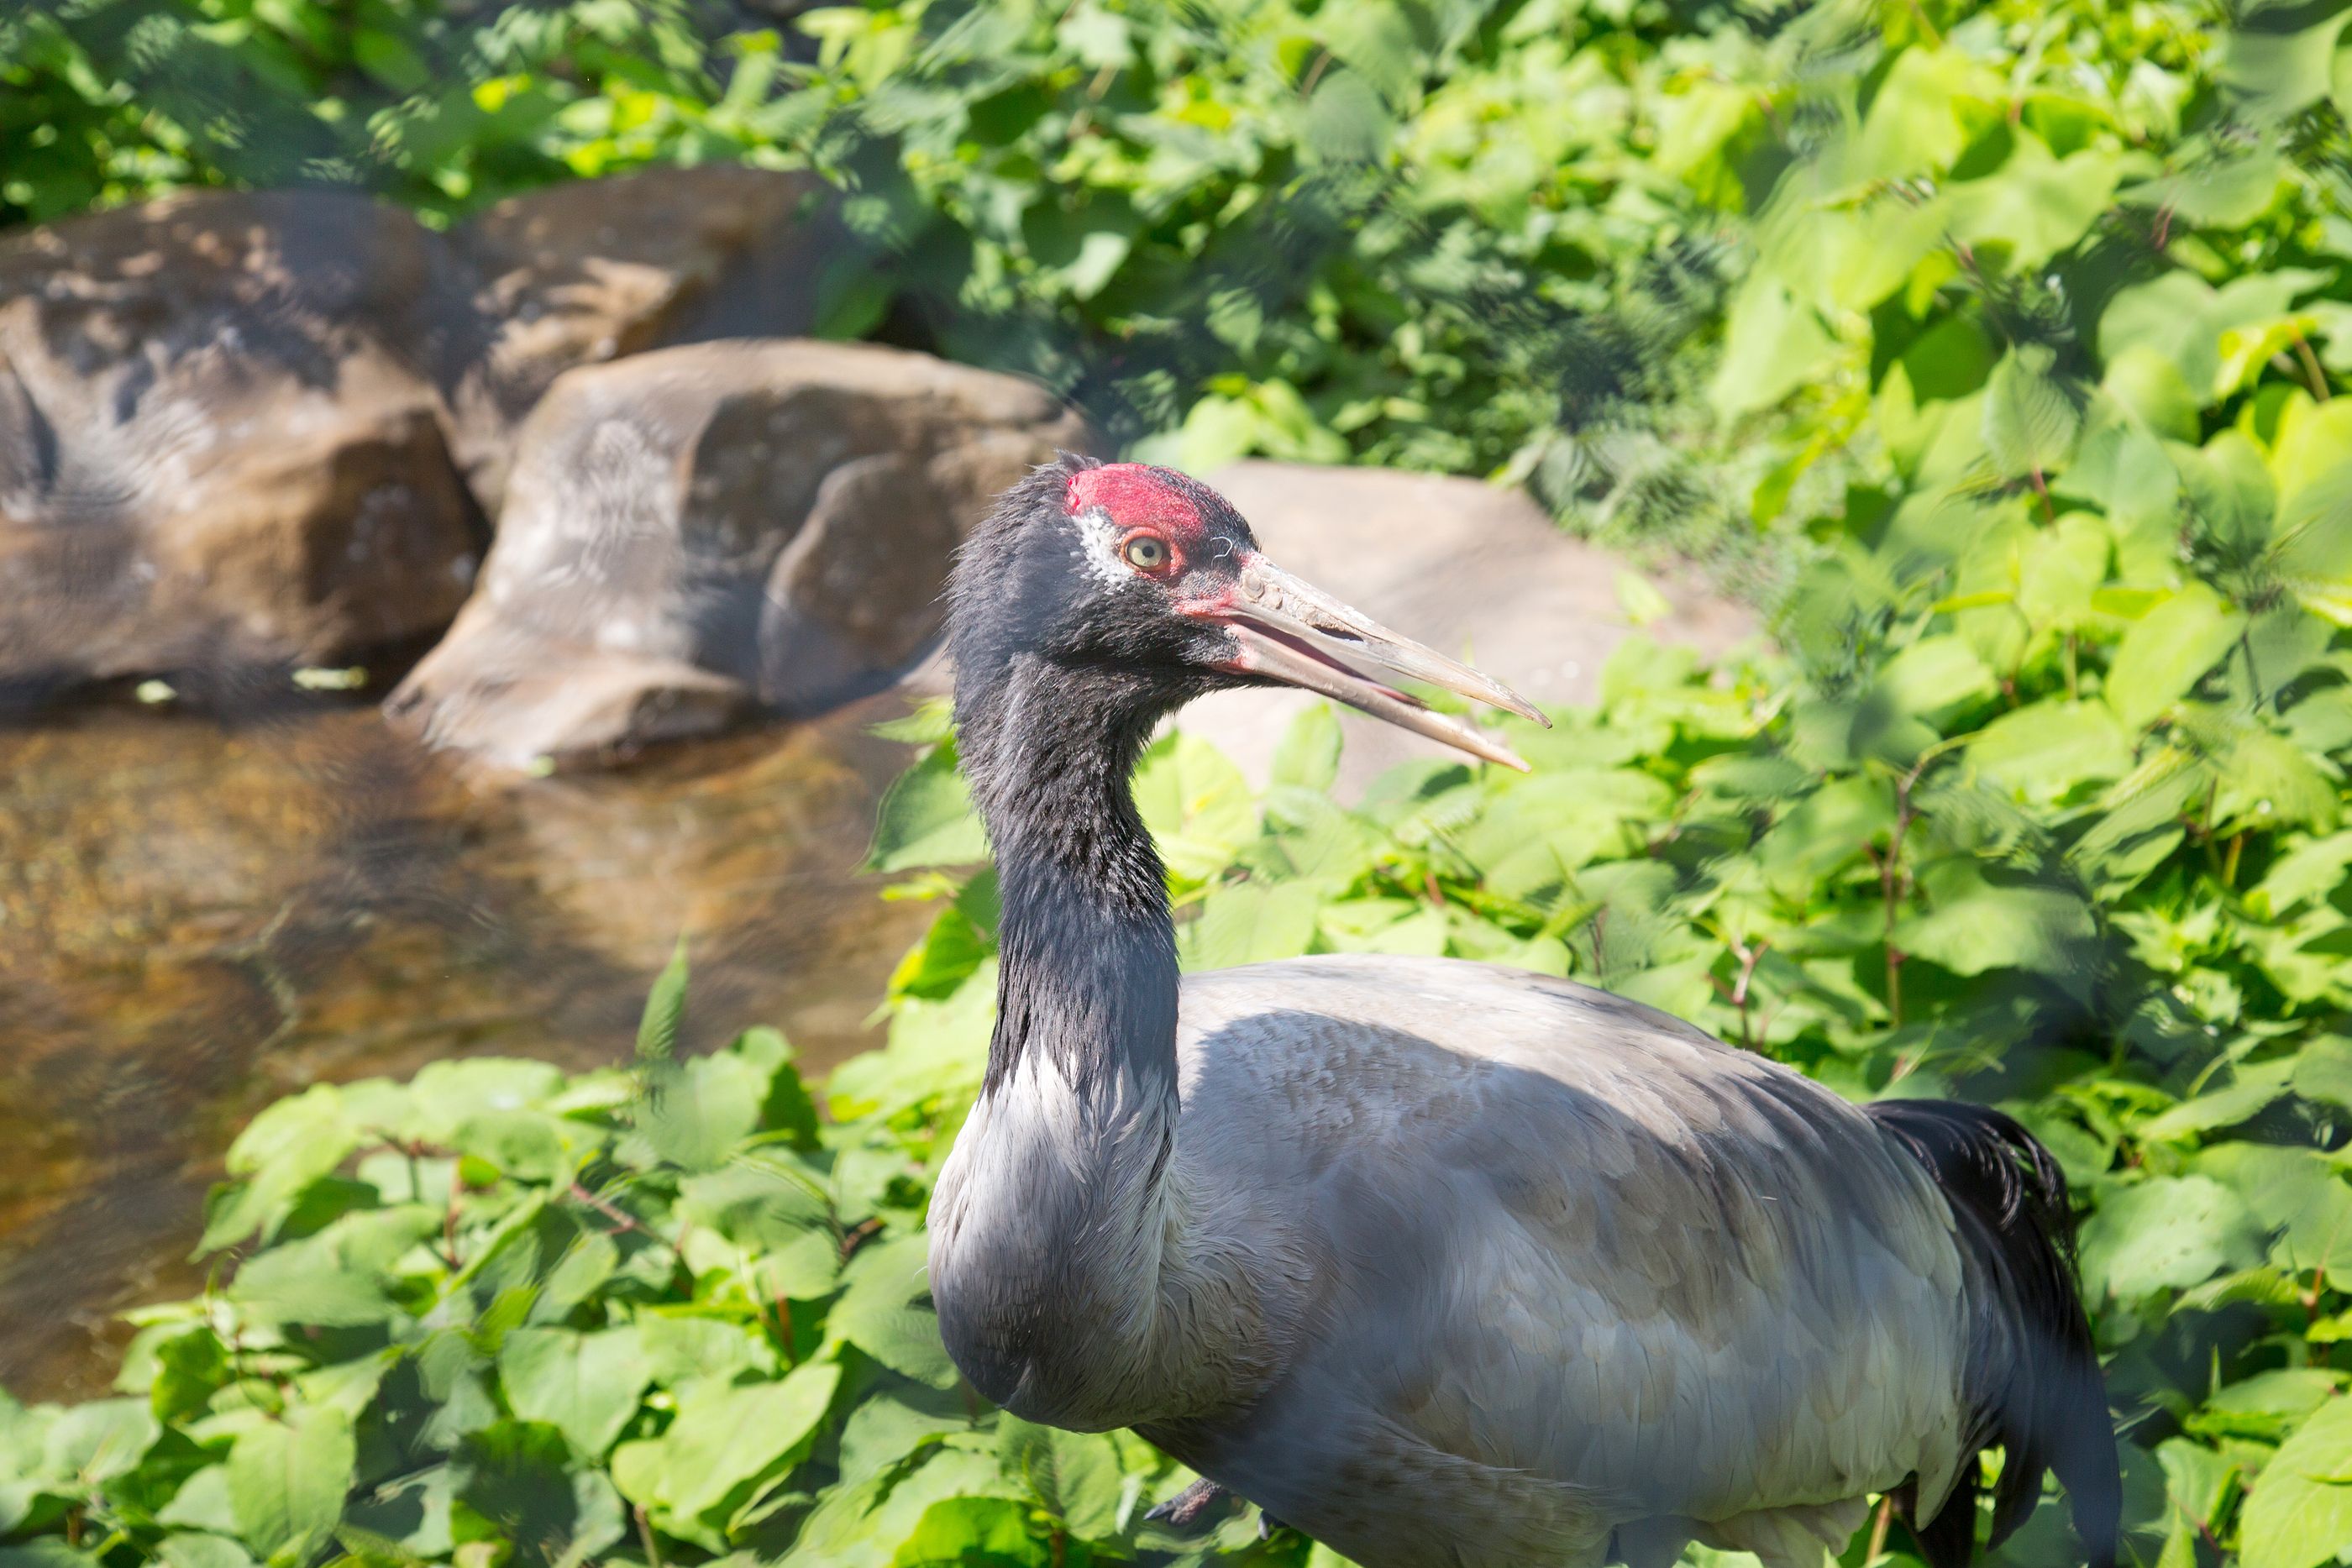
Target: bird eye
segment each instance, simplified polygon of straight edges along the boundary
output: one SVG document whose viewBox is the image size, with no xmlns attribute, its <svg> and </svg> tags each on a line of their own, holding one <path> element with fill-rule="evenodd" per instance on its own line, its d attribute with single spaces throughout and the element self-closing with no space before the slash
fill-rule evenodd
<svg viewBox="0 0 2352 1568">
<path fill-rule="evenodd" d="M 1146 534 L 1134 537 L 1126 541 L 1122 548 L 1122 554 L 1129 564 L 1140 571 L 1157 571 L 1168 564 L 1170 554 L 1166 542 L 1155 536 Z"/>
</svg>

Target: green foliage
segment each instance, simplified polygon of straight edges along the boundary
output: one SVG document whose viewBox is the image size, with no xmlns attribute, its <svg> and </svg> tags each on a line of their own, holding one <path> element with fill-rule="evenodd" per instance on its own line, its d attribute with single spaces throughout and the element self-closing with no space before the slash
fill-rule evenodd
<svg viewBox="0 0 2352 1568">
<path fill-rule="evenodd" d="M 437 1064 L 406 1085 L 376 1081 L 311 1090 L 256 1119 L 215 1207 L 253 1248 L 225 1291 L 141 1312 L 116 1397 L 66 1409 L 0 1406 L 0 1561 L 537 1564 L 772 1560 L 809 1563 L 1076 1563 L 1199 1552 L 1142 1515 L 1192 1478 L 1134 1437 L 1055 1433 L 1002 1416 L 972 1398 L 946 1359 L 925 1292 L 920 1221 L 950 1105 L 818 1124 L 784 1041 L 756 1029 L 713 1056 L 568 1077 L 535 1063 L 487 1059 Z M 1249 1561 L 1297 1563 L 1301 1543 L 1258 1548 Z"/>
<path fill-rule="evenodd" d="M 827 312 L 828 331 L 873 332 L 1045 380 L 1144 453 L 1202 469 L 1244 454 L 1509 475 L 1588 528 L 1744 554 L 1758 528 L 1808 523 L 1854 476 L 1966 464 L 1981 485 L 2035 486 L 2071 456 L 2113 466 L 2144 438 L 2197 443 L 2200 409 L 2352 364 L 2343 262 L 2347 69 L 2326 64 L 2343 29 L 2328 5 L 2264 11 L 2223 33 L 2186 4 L 2039 6 L 2018 0 L 1685 9 L 1656 0 L 1302 0 L 1204 6 L 1165 0 L 954 0 L 812 9 L 769 26 L 717 0 L 559 0 L 522 6 L 453 0 L 75 0 L 0 20 L 0 217 L 44 219 L 184 184 L 340 183 L 386 193 L 441 223 L 507 193 L 563 178 L 726 159 L 815 168 L 845 190 L 844 219 L 879 258 Z"/>
<path fill-rule="evenodd" d="M 1650 4 L 932 5 L 810 11 L 782 33 L 722 32 L 663 7 L 368 5 L 344 28 L 317 5 L 94 0 L 0 24 L 0 199 L 35 218 L 178 183 L 350 177 L 444 214 L 556 175 L 727 155 L 813 163 L 846 187 L 848 222 L 893 259 L 843 323 L 1045 377 L 1164 456 L 1357 457 L 1517 478 L 1590 527 L 1735 550 L 1769 531 L 1778 653 L 1716 671 L 1636 640 L 1611 660 L 1594 707 L 1508 732 L 1531 778 L 1429 758 L 1336 801 L 1337 725 L 1317 710 L 1291 733 L 1262 799 L 1207 747 L 1163 739 L 1137 779 L 1197 968 L 1322 950 L 1450 954 L 1577 977 L 1661 1006 L 1858 1097 L 1943 1092 L 2002 1103 L 2053 1148 L 2084 1209 L 2083 1264 L 2126 1437 L 2132 1551 L 2168 1568 L 2311 1568 L 2352 1559 L 2352 1427 L 2333 1347 L 2352 1336 L 2352 420 L 2345 9 L 2250 7 L 2225 28 L 2183 5 L 1965 4 L 1699 13 Z M 835 1070 L 818 1105 L 772 1031 L 677 1061 L 684 957 L 656 988 L 635 1068 L 570 1079 L 532 1062 L 438 1063 L 410 1082 L 314 1089 L 264 1112 L 233 1146 L 203 1245 L 251 1250 L 213 1293 L 145 1313 L 116 1398 L 66 1410 L 0 1405 L 0 1562 L 644 1562 L 1054 1563 L 1192 1552 L 1299 1564 L 1306 1545 L 1233 1517 L 1204 1547 L 1140 1521 L 1187 1478 L 1130 1437 L 1044 1433 L 971 1402 L 944 1359 L 919 1290 L 927 1184 L 977 1082 L 992 1017 L 996 895 L 941 712 L 897 727 L 927 750 L 886 803 L 870 864 L 939 914 L 889 983 L 889 1044 Z M 2000 1557 L 2019 1568 L 2069 1561 L 2060 1509 L 2047 1505 Z"/>
</svg>

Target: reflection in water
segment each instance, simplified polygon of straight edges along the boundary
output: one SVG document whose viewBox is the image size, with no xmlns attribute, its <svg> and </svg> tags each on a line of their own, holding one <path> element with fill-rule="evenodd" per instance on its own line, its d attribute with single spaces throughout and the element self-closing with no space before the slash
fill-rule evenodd
<svg viewBox="0 0 2352 1568">
<path fill-rule="evenodd" d="M 0 1384 L 25 1397 L 83 1396 L 105 1385 L 122 1307 L 200 1287 L 205 1266 L 184 1260 L 200 1228 L 201 1197 L 237 1126 L 266 1102 L 315 1080 L 407 1073 L 431 1059 L 473 1053 L 525 1053 L 578 1068 L 626 1055 L 646 987 L 681 930 L 690 935 L 695 974 L 688 1049 L 709 1049 L 748 1022 L 779 1023 L 819 1066 L 856 1050 L 889 967 L 926 918 L 921 905 L 885 904 L 856 872 L 879 792 L 906 754 L 864 731 L 906 706 L 890 695 L 806 726 L 698 745 L 612 774 L 521 781 L 470 778 L 389 729 L 372 706 L 289 694 L 254 703 L 248 692 L 225 707 L 233 720 L 98 706 L 0 733 L 6 782 L 0 789 Z"/>
</svg>

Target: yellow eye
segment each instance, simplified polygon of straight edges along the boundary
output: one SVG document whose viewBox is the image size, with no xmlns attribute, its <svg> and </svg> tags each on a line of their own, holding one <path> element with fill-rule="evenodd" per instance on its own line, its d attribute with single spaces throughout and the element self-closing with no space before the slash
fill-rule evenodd
<svg viewBox="0 0 2352 1568">
<path fill-rule="evenodd" d="M 1123 557 L 1130 566 L 1144 571 L 1156 571 L 1166 566 L 1170 558 L 1169 548 L 1164 540 L 1150 535 L 1139 535 L 1129 539 L 1122 548 Z"/>
</svg>

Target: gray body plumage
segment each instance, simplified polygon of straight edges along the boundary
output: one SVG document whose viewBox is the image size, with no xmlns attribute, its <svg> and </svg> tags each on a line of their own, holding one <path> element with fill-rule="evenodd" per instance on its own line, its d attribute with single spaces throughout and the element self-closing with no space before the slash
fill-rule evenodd
<svg viewBox="0 0 2352 1568">
<path fill-rule="evenodd" d="M 1508 748 L 1350 671 L 1339 653 L 1528 713 L 1509 692 L 1273 570 L 1229 506 L 1179 474 L 1066 459 L 1017 486 L 963 550 L 950 592 L 960 755 L 995 852 L 1000 894 L 998 1010 L 982 1092 L 941 1171 L 930 1210 L 930 1283 L 948 1351 L 982 1394 L 1026 1418 L 1076 1429 L 1133 1427 L 1198 1470 L 1370 1567 L 1669 1563 L 1690 1539 L 1759 1552 L 1770 1568 L 1813 1568 L 1860 1523 L 1866 1493 L 1891 1490 L 1931 1564 L 1966 1568 L 1978 1530 L 1976 1454 L 1990 1441 L 2007 1448 L 1993 1538 L 2032 1506 L 2045 1468 L 2066 1481 L 2096 1562 L 2112 1561 L 2119 1489 L 2095 1350 L 2074 1292 L 2064 1180 L 2044 1149 L 1998 1112 L 1936 1101 L 1859 1110 L 1797 1074 L 1650 1009 L 1564 981 L 1457 961 L 1364 956 L 1305 958 L 1180 978 L 1164 871 L 1128 788 L 1137 756 L 1160 717 L 1202 692 L 1260 679 L 1305 685 L 1494 761 L 1517 762 Z"/>
<path fill-rule="evenodd" d="M 989 1369 L 982 1389 L 1027 1418 L 1076 1427 L 1132 1425 L 1197 1469 L 1366 1564 L 1666 1562 L 1692 1537 L 1794 1566 L 1844 1541 L 1862 1517 L 1864 1496 L 1915 1476 L 1926 1512 L 1946 1493 L 1969 1445 L 1971 1338 L 1987 1331 L 1948 1206 L 1924 1172 L 1860 1112 L 1809 1081 L 1657 1012 L 1572 983 L 1457 961 L 1344 956 L 1191 976 L 1181 988 L 1172 1085 L 1134 1062 L 1090 1088 L 1038 1051 L 984 1094 L 943 1174 L 934 1208 L 933 1285 L 958 1359 Z M 1017 1337 L 1029 1353 L 992 1365 L 999 1316 L 1048 1316 Z"/>
</svg>

